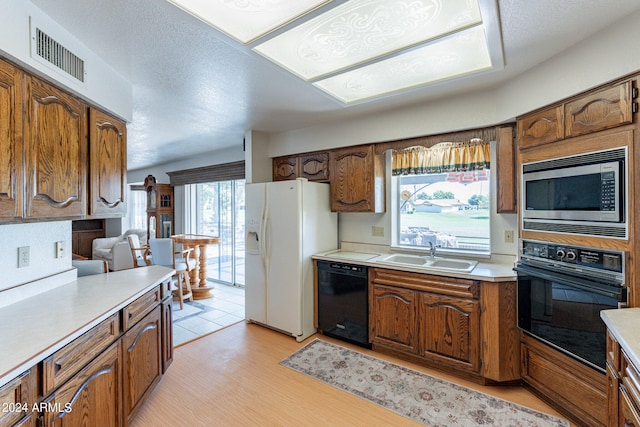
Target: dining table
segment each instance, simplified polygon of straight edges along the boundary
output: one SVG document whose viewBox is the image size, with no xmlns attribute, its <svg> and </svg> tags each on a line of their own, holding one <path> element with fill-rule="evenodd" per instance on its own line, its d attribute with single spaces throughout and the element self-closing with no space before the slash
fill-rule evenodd
<svg viewBox="0 0 640 427">
<path fill-rule="evenodd" d="M 210 298 L 213 296 L 212 290 L 214 289 L 214 285 L 207 281 L 207 256 L 206 254 L 208 245 L 220 243 L 220 237 L 197 234 L 178 234 L 171 236 L 175 243 L 182 245 L 186 249 L 192 248 L 193 252 L 191 256 L 196 260 L 196 265 L 190 272 L 190 280 L 192 293 L 194 300 Z"/>
</svg>

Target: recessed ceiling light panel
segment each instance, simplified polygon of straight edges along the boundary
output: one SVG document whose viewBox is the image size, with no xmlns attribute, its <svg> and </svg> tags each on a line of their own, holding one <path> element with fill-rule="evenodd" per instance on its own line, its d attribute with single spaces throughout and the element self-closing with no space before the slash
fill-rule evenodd
<svg viewBox="0 0 640 427">
<path fill-rule="evenodd" d="M 247 44 L 292 20 L 296 19 L 321 5 L 329 2 L 329 0 L 167 0 L 200 19 L 224 32 L 243 43 Z"/>
<path fill-rule="evenodd" d="M 480 24 L 482 20 L 477 0 L 351 0 L 255 47 L 256 51 L 306 80 L 313 80 L 379 57 Z"/>
<path fill-rule="evenodd" d="M 484 29 L 478 28 L 466 31 L 462 34 L 447 38 L 382 61 L 319 81 L 313 84 L 346 103 L 351 103 L 436 82 L 490 69 L 492 65 Z"/>
</svg>

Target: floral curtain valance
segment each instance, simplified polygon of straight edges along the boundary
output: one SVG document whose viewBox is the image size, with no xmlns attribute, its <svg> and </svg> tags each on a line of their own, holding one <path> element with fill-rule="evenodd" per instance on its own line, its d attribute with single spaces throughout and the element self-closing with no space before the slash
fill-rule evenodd
<svg viewBox="0 0 640 427">
<path fill-rule="evenodd" d="M 399 175 L 454 172 L 464 172 L 490 169 L 490 144 L 479 139 L 473 139 L 468 142 L 446 142 L 437 144 L 429 148 L 416 146 L 393 152 L 393 162 L 392 175 Z"/>
</svg>

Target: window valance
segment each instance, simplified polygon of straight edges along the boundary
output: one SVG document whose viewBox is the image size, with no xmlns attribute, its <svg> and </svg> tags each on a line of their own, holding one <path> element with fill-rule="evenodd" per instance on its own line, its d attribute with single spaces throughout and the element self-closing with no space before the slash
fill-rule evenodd
<svg viewBox="0 0 640 427">
<path fill-rule="evenodd" d="M 183 185 L 232 180 L 245 179 L 245 161 L 239 161 L 230 163 L 220 164 L 197 168 L 170 172 L 167 172 L 170 178 L 171 185 Z"/>
<path fill-rule="evenodd" d="M 464 172 L 490 169 L 490 144 L 478 138 L 465 142 L 443 142 L 428 148 L 420 146 L 409 147 L 403 150 L 393 150 L 392 175 L 426 174 L 431 173 Z"/>
</svg>

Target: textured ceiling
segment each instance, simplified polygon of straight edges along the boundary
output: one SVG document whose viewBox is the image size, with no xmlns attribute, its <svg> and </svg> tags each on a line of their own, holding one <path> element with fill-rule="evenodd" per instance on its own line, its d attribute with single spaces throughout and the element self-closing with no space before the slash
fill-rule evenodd
<svg viewBox="0 0 640 427">
<path fill-rule="evenodd" d="M 501 71 L 421 89 L 357 105 L 347 107 L 212 28 L 164 0 L 31 0 L 35 5 L 65 28 L 130 82 L 133 87 L 133 121 L 128 124 L 128 169 L 138 169 L 241 144 L 246 129 L 268 132 L 280 132 L 329 122 L 419 102 L 426 102 L 467 90 L 491 86 L 510 79 L 640 8 L 639 0 L 498 0 L 503 37 L 505 68 Z"/>
</svg>

